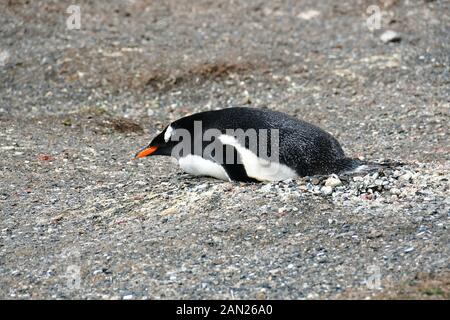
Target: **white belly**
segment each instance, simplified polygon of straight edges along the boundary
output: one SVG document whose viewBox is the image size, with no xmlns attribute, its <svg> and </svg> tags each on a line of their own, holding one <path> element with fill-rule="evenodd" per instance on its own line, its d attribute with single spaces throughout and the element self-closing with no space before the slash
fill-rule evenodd
<svg viewBox="0 0 450 320">
<path fill-rule="evenodd" d="M 205 159 L 197 155 L 187 155 L 187 156 L 180 158 L 178 162 L 182 170 L 190 174 L 195 175 L 210 176 L 219 179 L 223 180 L 230 181 L 230 180 L 224 168 L 220 165 L 210 160 Z"/>
<path fill-rule="evenodd" d="M 270 161 L 260 158 L 252 152 L 241 145 L 238 142 L 233 136 L 221 135 L 219 138 L 222 144 L 232 145 L 236 149 L 240 156 L 246 172 L 249 177 L 262 181 L 279 181 L 296 178 L 297 176 L 296 172 L 290 168 L 277 162 Z M 229 181 L 230 180 L 224 168 L 216 162 L 205 159 L 197 155 L 188 155 L 177 160 L 182 170 L 193 175 L 210 176 L 219 179 Z"/>
</svg>

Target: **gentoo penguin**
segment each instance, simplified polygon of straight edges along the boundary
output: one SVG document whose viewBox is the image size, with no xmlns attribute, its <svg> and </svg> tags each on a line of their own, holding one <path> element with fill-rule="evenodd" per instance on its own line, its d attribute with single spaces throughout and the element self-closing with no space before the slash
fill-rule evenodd
<svg viewBox="0 0 450 320">
<path fill-rule="evenodd" d="M 211 176 L 222 180 L 251 182 L 264 181 L 279 181 L 297 177 L 337 173 L 355 169 L 361 164 L 358 160 L 347 158 L 344 153 L 339 143 L 332 135 L 313 125 L 280 112 L 263 109 L 240 107 L 219 110 L 202 112 L 181 118 L 171 123 L 144 148 L 136 154 L 135 159 L 153 155 L 171 156 L 176 158 L 180 166 L 185 172 L 196 175 Z"/>
</svg>

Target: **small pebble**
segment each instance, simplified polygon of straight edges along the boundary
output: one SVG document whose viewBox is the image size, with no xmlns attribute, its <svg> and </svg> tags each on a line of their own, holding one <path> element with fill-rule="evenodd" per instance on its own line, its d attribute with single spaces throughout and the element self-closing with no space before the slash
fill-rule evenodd
<svg viewBox="0 0 450 320">
<path fill-rule="evenodd" d="M 401 41 L 401 35 L 395 31 L 389 30 L 385 32 L 380 36 L 381 41 L 385 43 L 393 42 L 397 42 Z"/>
<path fill-rule="evenodd" d="M 321 188 L 321 192 L 325 195 L 329 195 L 332 194 L 333 190 L 334 189 L 330 186 L 325 186 Z"/>
<path fill-rule="evenodd" d="M 334 187 L 342 185 L 342 183 L 340 179 L 336 176 L 334 177 L 330 177 L 326 180 L 325 185 L 326 186 L 334 188 Z"/>
<path fill-rule="evenodd" d="M 410 172 L 406 172 L 406 173 L 400 176 L 399 179 L 399 180 L 404 181 L 408 181 L 412 178 L 413 174 Z"/>
</svg>

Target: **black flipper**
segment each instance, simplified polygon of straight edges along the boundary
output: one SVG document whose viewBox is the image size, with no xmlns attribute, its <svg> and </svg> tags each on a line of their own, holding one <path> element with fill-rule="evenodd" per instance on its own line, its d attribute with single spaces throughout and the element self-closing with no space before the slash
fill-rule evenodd
<svg viewBox="0 0 450 320">
<path fill-rule="evenodd" d="M 215 156 L 211 157 L 224 168 L 229 178 L 233 181 L 237 181 L 251 183 L 255 183 L 260 182 L 259 180 L 252 178 L 248 176 L 244 166 L 242 163 L 240 156 L 237 150 L 233 146 L 229 145 L 220 145 L 222 146 L 221 150 L 223 150 L 223 157 L 218 161 Z M 232 157 L 229 156 L 232 155 Z"/>
</svg>

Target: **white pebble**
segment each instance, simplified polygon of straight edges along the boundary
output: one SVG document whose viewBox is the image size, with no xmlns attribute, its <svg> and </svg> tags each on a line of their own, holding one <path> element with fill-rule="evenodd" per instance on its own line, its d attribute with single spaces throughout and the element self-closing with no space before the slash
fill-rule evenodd
<svg viewBox="0 0 450 320">
<path fill-rule="evenodd" d="M 332 194 L 333 190 L 334 189 L 330 186 L 325 186 L 321 188 L 321 192 L 325 195 L 329 195 Z"/>
<path fill-rule="evenodd" d="M 334 187 L 342 185 L 342 183 L 340 179 L 336 176 L 331 176 L 326 180 L 325 185 L 326 186 L 334 188 Z"/>
<path fill-rule="evenodd" d="M 408 171 L 409 172 L 407 172 L 399 177 L 399 180 L 404 181 L 408 181 L 412 178 L 413 174 L 412 173 Z"/>
<path fill-rule="evenodd" d="M 385 32 L 380 36 L 381 41 L 385 43 L 397 41 L 401 40 L 401 38 L 400 34 L 394 31 L 390 30 L 389 30 Z"/>
</svg>

